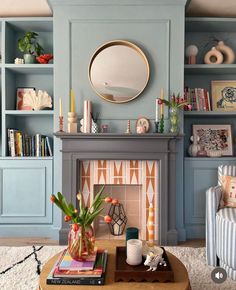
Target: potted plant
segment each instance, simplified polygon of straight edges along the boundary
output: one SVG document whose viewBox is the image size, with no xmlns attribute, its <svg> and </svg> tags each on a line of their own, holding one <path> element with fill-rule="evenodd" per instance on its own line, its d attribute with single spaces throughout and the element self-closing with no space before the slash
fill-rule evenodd
<svg viewBox="0 0 236 290">
<path fill-rule="evenodd" d="M 35 60 L 36 56 L 40 56 L 44 49 L 43 48 L 38 42 L 37 40 L 38 34 L 34 32 L 32 32 L 28 31 L 30 32 L 25 32 L 24 36 L 18 40 L 18 47 L 20 51 L 24 54 L 24 60 L 25 64 L 30 64 L 35 63 Z"/>
<path fill-rule="evenodd" d="M 64 219 L 65 222 L 71 222 L 70 226 L 70 230 L 68 236 L 68 250 L 72 258 L 76 260 L 82 260 L 86 259 L 89 255 L 93 254 L 95 244 L 95 240 L 93 228 L 92 224 L 95 218 L 100 215 L 103 209 L 101 206 L 103 202 L 115 204 L 119 203 L 117 199 L 113 199 L 110 197 L 103 197 L 102 194 L 104 187 L 96 194 L 92 203 L 89 207 L 84 204 L 83 198 L 80 192 L 77 195 L 77 199 L 79 202 L 78 210 L 74 205 L 70 203 L 68 204 L 64 196 L 59 191 L 56 198 L 56 196 L 51 194 L 51 201 L 57 205 L 65 214 Z M 108 215 L 104 216 L 104 221 L 109 224 L 113 219 Z"/>
</svg>

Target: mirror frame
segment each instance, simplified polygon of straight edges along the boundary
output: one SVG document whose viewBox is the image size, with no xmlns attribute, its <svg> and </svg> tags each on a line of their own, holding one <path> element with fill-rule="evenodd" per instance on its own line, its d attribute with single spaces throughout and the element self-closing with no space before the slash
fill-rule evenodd
<svg viewBox="0 0 236 290">
<path fill-rule="evenodd" d="M 146 56 L 142 50 L 136 45 L 135 44 L 125 40 L 114 40 L 107 42 L 99 47 L 98 48 L 93 55 L 89 63 L 88 76 L 90 83 L 91 86 L 96 93 L 98 95 L 103 99 L 109 102 L 114 103 L 120 104 L 121 103 L 126 103 L 131 101 L 137 98 L 144 90 L 147 86 L 149 80 L 150 74 L 150 69 L 148 61 Z M 122 101 L 115 101 L 106 99 L 102 94 L 98 92 L 96 88 L 94 86 L 91 79 L 91 68 L 94 60 L 99 53 L 103 50 L 114 45 L 123 45 L 132 48 L 137 52 L 138 52 L 143 59 L 146 65 L 147 69 L 147 75 L 145 84 L 138 94 L 135 95 L 135 96 L 128 100 Z"/>
</svg>

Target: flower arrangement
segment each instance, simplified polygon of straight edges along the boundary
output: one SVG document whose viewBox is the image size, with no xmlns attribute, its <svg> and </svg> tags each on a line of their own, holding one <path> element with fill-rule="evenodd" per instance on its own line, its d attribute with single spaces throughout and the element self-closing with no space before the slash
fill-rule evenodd
<svg viewBox="0 0 236 290">
<path fill-rule="evenodd" d="M 183 108 L 187 106 L 187 109 L 191 111 L 192 107 L 185 99 L 178 94 L 176 97 L 175 94 L 173 94 L 170 99 L 170 101 L 163 99 L 158 98 L 158 104 L 161 105 L 164 103 L 166 105 L 170 108 L 174 108 L 179 109 Z"/>
<path fill-rule="evenodd" d="M 108 196 L 106 197 L 102 196 L 104 185 L 100 191 L 96 194 L 92 203 L 89 208 L 85 205 L 80 191 L 77 195 L 77 199 L 79 203 L 79 208 L 77 209 L 72 203 L 68 203 L 62 193 L 58 192 L 56 197 L 53 193 L 51 196 L 51 201 L 62 210 L 63 213 L 65 214 L 64 219 L 65 222 L 71 222 L 71 228 L 68 237 L 68 250 L 73 259 L 77 260 L 81 260 L 86 259 L 86 257 L 92 254 L 94 250 L 95 240 L 92 224 L 94 220 L 97 216 L 101 215 L 103 208 L 102 206 L 103 202 L 107 203 L 118 204 L 119 201 Z M 107 223 L 111 223 L 112 219 L 109 215 L 105 215 L 103 220 Z"/>
</svg>

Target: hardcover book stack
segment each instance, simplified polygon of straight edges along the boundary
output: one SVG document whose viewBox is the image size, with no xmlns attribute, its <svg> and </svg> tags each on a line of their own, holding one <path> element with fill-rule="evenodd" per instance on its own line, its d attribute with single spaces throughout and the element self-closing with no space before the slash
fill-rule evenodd
<svg viewBox="0 0 236 290">
<path fill-rule="evenodd" d="M 8 142 L 9 156 L 14 157 L 21 157 L 25 156 L 38 157 L 44 157 L 51 156 L 53 155 L 49 137 L 43 135 L 37 134 L 34 136 L 30 136 L 23 132 L 18 130 L 12 129 L 8 129 Z"/>
<path fill-rule="evenodd" d="M 211 106 L 210 102 L 209 93 L 206 89 L 200 88 L 196 88 L 192 89 L 187 87 L 185 87 L 184 98 L 192 107 L 192 111 L 211 111 Z M 187 106 L 185 110 L 188 110 Z"/>
<path fill-rule="evenodd" d="M 84 261 L 76 261 L 72 259 L 67 249 L 65 249 L 60 256 L 53 267 L 47 278 L 47 284 L 70 285 L 104 285 L 105 281 L 105 275 L 107 260 L 108 255 L 107 250 L 99 249 L 95 249 L 95 254 L 91 256 Z"/>
</svg>

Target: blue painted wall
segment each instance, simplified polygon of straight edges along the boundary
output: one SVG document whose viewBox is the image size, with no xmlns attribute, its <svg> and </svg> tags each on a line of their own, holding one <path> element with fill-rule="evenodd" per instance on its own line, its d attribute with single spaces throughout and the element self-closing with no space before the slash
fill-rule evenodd
<svg viewBox="0 0 236 290">
<path fill-rule="evenodd" d="M 60 0 L 51 0 L 54 18 L 54 40 L 55 68 L 54 81 L 55 113 L 55 131 L 58 131 L 58 109 L 59 97 L 63 97 L 63 107 L 65 119 L 69 108 L 69 92 L 72 87 L 75 92 L 75 105 L 77 113 L 82 116 L 83 101 L 87 99 L 92 100 L 94 109 L 100 112 L 100 122 L 109 124 L 113 132 L 125 132 L 127 119 L 131 119 L 133 132 L 135 121 L 141 115 L 154 121 L 155 115 L 155 100 L 163 86 L 166 93 L 175 92 L 182 92 L 183 88 L 184 60 L 184 10 L 185 0 L 168 0 L 164 1 L 152 0 L 127 1 L 89 0 L 66 1 Z M 98 46 L 113 39 L 123 39 L 133 42 L 142 48 L 148 58 L 150 66 L 150 80 L 146 89 L 136 100 L 126 104 L 114 104 L 104 101 L 92 90 L 88 78 L 88 70 L 89 60 Z M 179 145 L 177 180 L 177 220 L 176 224 L 181 239 L 185 239 L 185 235 L 183 223 L 183 162 L 182 141 Z M 59 151 L 61 147 L 61 141 L 55 138 L 54 183 L 54 192 L 61 191 L 61 155 Z M 54 210 L 54 228 L 60 228 L 60 211 Z M 168 118 L 167 110 L 164 117 Z"/>
</svg>

